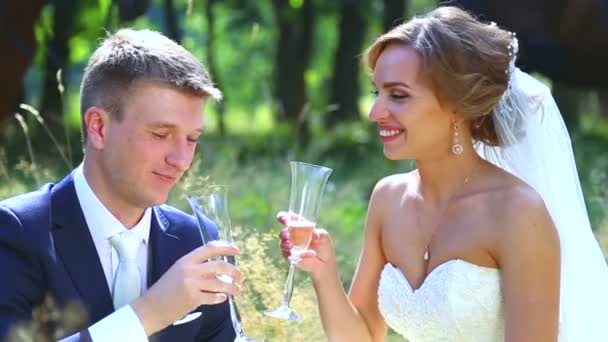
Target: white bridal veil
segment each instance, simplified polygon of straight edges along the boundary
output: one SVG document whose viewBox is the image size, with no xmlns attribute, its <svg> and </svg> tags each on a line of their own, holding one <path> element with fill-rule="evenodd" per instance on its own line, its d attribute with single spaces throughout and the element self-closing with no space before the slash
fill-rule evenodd
<svg viewBox="0 0 608 342">
<path fill-rule="evenodd" d="M 493 118 L 501 146 L 491 146 L 480 143 L 475 148 L 483 158 L 521 178 L 541 195 L 558 230 L 561 247 L 560 326 L 560 341 L 575 342 L 608 341 L 608 267 L 591 229 L 576 167 L 569 135 L 558 108 L 548 87 L 536 79 L 515 67 L 513 58 L 508 72 L 510 73 L 510 87 L 494 110 Z M 517 53 L 517 39 L 513 38 L 513 52 Z"/>
</svg>

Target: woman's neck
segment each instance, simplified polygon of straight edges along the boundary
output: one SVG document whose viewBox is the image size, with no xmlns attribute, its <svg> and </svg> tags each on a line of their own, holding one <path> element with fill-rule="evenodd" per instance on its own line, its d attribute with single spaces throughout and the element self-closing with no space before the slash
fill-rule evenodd
<svg viewBox="0 0 608 342">
<path fill-rule="evenodd" d="M 464 185 L 472 180 L 478 172 L 483 162 L 472 147 L 466 149 L 459 155 L 449 154 L 442 158 L 437 159 L 419 160 L 416 161 L 420 181 L 419 194 L 427 201 L 438 207 L 443 207 L 459 192 L 463 189 Z"/>
</svg>

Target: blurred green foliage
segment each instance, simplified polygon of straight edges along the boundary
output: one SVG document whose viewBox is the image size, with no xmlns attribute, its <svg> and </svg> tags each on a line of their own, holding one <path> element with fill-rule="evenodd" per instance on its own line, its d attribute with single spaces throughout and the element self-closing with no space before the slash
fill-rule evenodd
<svg viewBox="0 0 608 342">
<path fill-rule="evenodd" d="M 395 162 L 384 159 L 375 128 L 363 117 L 358 121 L 342 123 L 330 131 L 323 126 L 323 116 L 332 114 L 327 102 L 337 38 L 337 20 L 334 3 L 318 1 L 312 61 L 305 77 L 311 108 L 311 140 L 304 146 L 296 146 L 288 128 L 276 119 L 272 95 L 274 58 L 277 33 L 270 1 L 242 2 L 216 1 L 214 9 L 216 17 L 216 58 L 226 100 L 226 136 L 218 135 L 217 105 L 211 105 L 206 112 L 207 132 L 198 149 L 196 162 L 185 178 L 171 194 L 170 203 L 187 211 L 183 197 L 188 185 L 201 181 L 228 185 L 230 213 L 243 254 L 240 263 L 247 276 L 246 290 L 239 300 L 248 334 L 271 341 L 318 341 L 323 339 L 310 279 L 302 273 L 297 274 L 293 306 L 307 320 L 301 325 L 283 323 L 263 317 L 259 312 L 278 304 L 288 264 L 279 256 L 277 237 L 280 227 L 275 219 L 276 212 L 287 207 L 290 176 L 288 161 L 296 159 L 333 168 L 318 223 L 331 232 L 336 246 L 344 286 L 348 288 L 358 260 L 369 195 L 375 183 L 386 175 L 411 170 L 414 165 L 408 161 Z M 42 127 L 30 114 L 23 112 L 27 133 L 15 120 L 6 128 L 4 144 L 0 149 L 0 199 L 35 189 L 44 182 L 60 180 L 74 165 L 65 165 Z M 109 0 L 86 0 L 78 2 L 81 8 L 75 33 L 70 40 L 69 67 L 64 72 L 66 91 L 64 95 L 65 109 L 63 121 L 68 127 L 75 165 L 82 154 L 79 138 L 79 81 L 85 62 L 107 29 L 112 31 L 119 27 L 116 10 Z M 608 123 L 591 110 L 583 114 L 581 130 L 573 136 L 576 157 L 592 224 L 605 252 L 608 252 Z M 191 14 L 186 13 L 188 1 L 175 1 L 184 34 L 182 44 L 205 63 L 207 58 L 206 44 L 209 39 L 203 1 L 193 1 Z M 35 104 L 39 101 L 41 69 L 46 53 L 45 43 L 52 35 L 52 6 L 47 5 L 34 29 L 39 45 L 34 64 L 27 76 L 25 102 Z M 161 0 L 154 0 L 145 15 L 132 22 L 119 25 L 163 30 Z M 380 1 L 375 1 L 368 13 L 366 46 L 382 30 Z M 360 76 L 364 91 L 358 104 L 364 117 L 372 101 L 367 73 L 362 72 Z M 417 13 L 434 7 L 435 1 L 413 0 L 407 14 Z M 291 8 L 300 8 L 305 0 L 289 0 Z M 29 140 L 33 151 L 25 149 Z M 387 340 L 398 340 L 393 334 Z"/>
</svg>

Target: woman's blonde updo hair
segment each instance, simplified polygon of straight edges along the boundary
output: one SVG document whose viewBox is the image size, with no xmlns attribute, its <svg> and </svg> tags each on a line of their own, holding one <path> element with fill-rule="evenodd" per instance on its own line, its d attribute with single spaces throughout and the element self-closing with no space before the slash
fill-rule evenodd
<svg viewBox="0 0 608 342">
<path fill-rule="evenodd" d="M 451 104 L 470 124 L 470 128 L 473 139 L 493 146 L 499 143 L 492 116 L 492 111 L 508 87 L 509 76 L 507 72 L 510 60 L 509 49 L 512 34 L 496 26 L 479 22 L 466 12 L 456 7 L 440 7 L 421 17 L 416 17 L 379 37 L 366 51 L 366 64 L 372 71 L 382 51 L 391 43 L 405 44 L 415 49 L 421 57 L 423 65 L 421 72 L 431 83 L 440 102 Z"/>
</svg>

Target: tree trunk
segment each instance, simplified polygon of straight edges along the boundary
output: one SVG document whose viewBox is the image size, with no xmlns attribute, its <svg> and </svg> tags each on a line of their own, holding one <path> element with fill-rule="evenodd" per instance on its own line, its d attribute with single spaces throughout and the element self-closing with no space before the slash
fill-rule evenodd
<svg viewBox="0 0 608 342">
<path fill-rule="evenodd" d="M 142 15 L 146 12 L 149 6 L 150 0 L 113 0 L 112 3 L 118 5 L 118 10 L 119 18 L 121 22 L 127 22 L 133 20 Z"/>
<path fill-rule="evenodd" d="M 0 48 L 3 52 L 0 56 L 0 74 L 4 80 L 0 85 L 0 140 L 5 126 L 12 117 L 18 106 L 22 90 L 23 78 L 33 59 L 36 48 L 36 42 L 33 27 L 46 1 L 41 0 L 28 2 L 10 1 L 0 1 Z"/>
<path fill-rule="evenodd" d="M 599 88 L 598 91 L 599 111 L 600 117 L 605 118 L 603 119 L 608 119 L 608 88 Z"/>
<path fill-rule="evenodd" d="M 578 131 L 580 125 L 579 114 L 579 106 L 580 90 L 566 85 L 563 82 L 553 81 L 552 92 L 559 109 L 570 134 Z"/>
<path fill-rule="evenodd" d="M 179 26 L 178 20 L 178 16 L 175 9 L 174 0 L 164 0 L 164 13 L 165 23 L 167 31 L 168 37 L 180 44 L 183 37 L 182 32 Z"/>
<path fill-rule="evenodd" d="M 304 76 L 310 62 L 313 33 L 314 11 L 313 0 L 304 0 L 301 8 L 291 8 L 289 0 L 273 0 L 273 8 L 278 26 L 279 34 L 276 52 L 274 92 L 277 103 L 278 120 L 283 121 L 288 121 L 292 126 L 297 134 L 302 134 L 304 138 L 309 135 L 308 128 L 307 107 L 308 101 Z"/>
<path fill-rule="evenodd" d="M 73 32 L 74 24 L 73 20 L 77 17 L 78 7 L 68 0 L 54 0 L 53 23 L 53 36 L 48 38 L 47 51 L 44 70 L 42 99 L 40 107 L 40 113 L 44 117 L 46 123 L 53 132 L 58 133 L 63 131 L 63 100 L 58 88 L 57 71 L 62 70 L 64 75 L 69 61 L 70 49 L 69 40 Z"/>
<path fill-rule="evenodd" d="M 384 9 L 383 10 L 383 21 L 384 33 L 396 26 L 403 22 L 404 16 L 409 5 L 410 0 L 383 0 Z"/>
<path fill-rule="evenodd" d="M 360 55 L 365 34 L 365 21 L 363 15 L 364 8 L 357 5 L 358 1 L 352 0 L 340 0 L 340 9 L 339 39 L 335 55 L 334 64 L 334 75 L 331 85 L 331 96 L 330 101 L 332 105 L 337 105 L 337 109 L 327 115 L 326 122 L 329 127 L 334 127 L 337 123 L 347 121 L 354 121 L 359 119 L 359 114 L 358 101 L 360 93 L 359 78 L 360 62 L 358 56 Z"/>
<path fill-rule="evenodd" d="M 214 82 L 217 88 L 221 89 L 220 74 L 216 62 L 214 53 L 215 49 L 215 17 L 213 11 L 213 6 L 216 0 L 208 0 L 206 3 L 205 13 L 207 21 L 207 47 L 206 45 L 207 64 L 211 78 Z M 225 116 L 225 110 L 226 112 L 225 103 L 226 99 L 224 93 L 224 99 L 217 103 L 218 128 L 220 136 L 224 137 L 226 133 Z"/>
</svg>

